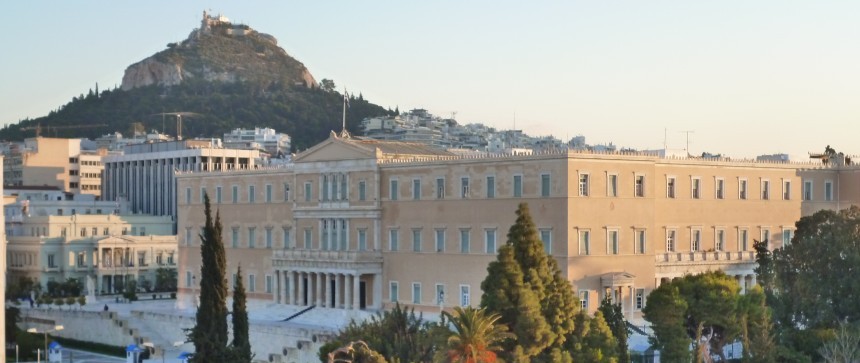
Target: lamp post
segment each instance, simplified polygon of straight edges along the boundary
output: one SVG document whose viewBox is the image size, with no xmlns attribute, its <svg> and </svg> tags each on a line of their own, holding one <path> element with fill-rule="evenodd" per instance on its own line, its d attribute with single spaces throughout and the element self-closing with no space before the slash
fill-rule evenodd
<svg viewBox="0 0 860 363">
<path fill-rule="evenodd" d="M 55 325 L 53 329 L 49 330 L 39 331 L 35 328 L 31 328 L 26 331 L 29 333 L 36 333 L 34 334 L 43 333 L 44 335 L 45 353 L 46 363 L 48 360 L 48 345 L 47 336 L 48 334 L 63 330 L 65 326 L 59 325 Z M 37 362 L 40 362 L 40 357 L 37 357 Z"/>
</svg>

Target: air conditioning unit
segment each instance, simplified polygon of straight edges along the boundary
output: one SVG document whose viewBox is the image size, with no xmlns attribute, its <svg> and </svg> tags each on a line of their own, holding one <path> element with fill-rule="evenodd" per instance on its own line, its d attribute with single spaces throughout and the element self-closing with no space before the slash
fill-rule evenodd
<svg viewBox="0 0 860 363">
<path fill-rule="evenodd" d="M 269 362 L 272 363 L 284 363 L 285 361 L 284 357 L 282 355 L 278 354 L 269 354 L 268 359 Z"/>
</svg>

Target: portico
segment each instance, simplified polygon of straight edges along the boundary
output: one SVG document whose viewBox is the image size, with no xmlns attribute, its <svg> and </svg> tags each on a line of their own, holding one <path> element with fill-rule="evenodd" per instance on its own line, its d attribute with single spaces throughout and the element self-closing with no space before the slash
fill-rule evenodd
<svg viewBox="0 0 860 363">
<path fill-rule="evenodd" d="M 272 263 L 275 272 L 276 288 L 273 295 L 273 302 L 299 306 L 312 306 L 351 310 L 369 308 L 378 310 L 381 306 L 382 258 L 381 253 L 372 251 L 330 251 L 293 249 L 274 252 Z"/>
</svg>

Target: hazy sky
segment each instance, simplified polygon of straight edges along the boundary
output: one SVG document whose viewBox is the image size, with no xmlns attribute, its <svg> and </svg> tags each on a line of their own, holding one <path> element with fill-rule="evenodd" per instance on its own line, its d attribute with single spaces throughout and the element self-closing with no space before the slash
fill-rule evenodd
<svg viewBox="0 0 860 363">
<path fill-rule="evenodd" d="M 0 80 L 0 123 L 42 116 L 98 84 L 102 90 L 119 85 L 126 67 L 184 38 L 197 26 L 205 8 L 275 36 L 287 52 L 305 64 L 317 80 L 328 78 L 378 104 L 402 110 L 421 107 L 444 117 L 454 112 L 461 123 L 480 122 L 501 128 L 517 127 L 533 135 L 552 134 L 564 140 L 581 133 L 589 143 L 606 143 L 639 148 L 660 148 L 667 132 L 669 147 L 684 148 L 686 130 L 690 130 L 690 153 L 713 152 L 739 157 L 781 152 L 804 158 L 807 151 L 821 151 L 828 144 L 849 154 L 860 154 L 860 6 L 860 1 L 725 0 L 707 1 L 245 1 L 78 1 L 53 2 L 19 1 L 6 4 L 0 33 L 2 76 Z"/>
</svg>

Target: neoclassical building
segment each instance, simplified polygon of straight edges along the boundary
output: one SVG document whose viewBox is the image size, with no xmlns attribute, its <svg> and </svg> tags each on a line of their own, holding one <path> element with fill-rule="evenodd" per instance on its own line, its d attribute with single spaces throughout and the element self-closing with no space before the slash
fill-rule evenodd
<svg viewBox="0 0 860 363">
<path fill-rule="evenodd" d="M 250 297 L 284 304 L 343 309 L 387 309 L 397 302 L 426 312 L 479 303 L 488 263 L 495 259 L 497 248 L 503 244 L 519 203 L 527 203 L 546 251 L 553 256 L 575 289 L 584 308 L 593 312 L 606 294 L 620 302 L 630 318 L 638 319 L 648 293 L 667 279 L 718 268 L 737 278 L 743 289 L 755 284 L 753 242 L 766 239 L 773 249 L 790 242 L 797 219 L 824 208 L 841 209 L 860 200 L 860 168 L 835 159 L 831 164 L 740 161 L 721 158 L 674 158 L 645 153 L 567 151 L 512 155 L 458 155 L 418 144 L 335 136 L 333 132 L 330 138 L 296 156 L 292 165 L 271 169 L 190 171 L 177 174 L 180 301 L 193 302 L 200 267 L 199 232 L 204 223 L 202 197 L 206 192 L 221 217 L 229 270 L 233 273 L 241 263 Z"/>
</svg>

